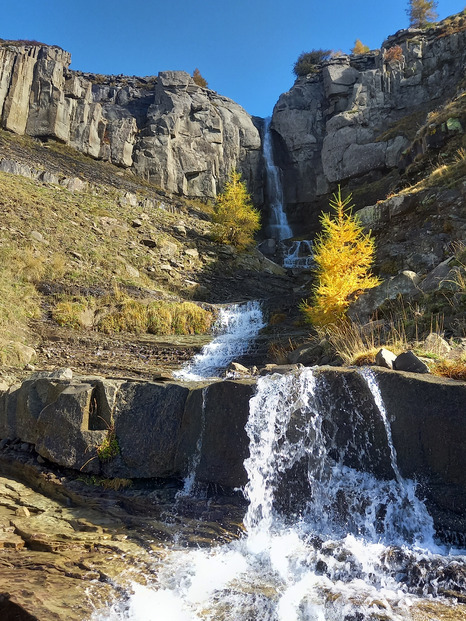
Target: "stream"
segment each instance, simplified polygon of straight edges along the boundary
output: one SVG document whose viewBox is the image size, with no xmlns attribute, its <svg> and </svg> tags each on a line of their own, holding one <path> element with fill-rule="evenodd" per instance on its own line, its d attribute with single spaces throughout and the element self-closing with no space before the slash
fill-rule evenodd
<svg viewBox="0 0 466 621">
<path fill-rule="evenodd" d="M 433 522 L 423 502 L 416 494 L 416 483 L 400 476 L 389 425 L 375 377 L 370 370 L 362 371 L 386 431 L 387 456 L 393 477 L 387 480 L 377 478 L 369 471 L 359 471 L 344 464 L 346 451 L 354 448 L 355 438 L 350 438 L 346 448 L 333 444 L 327 430 L 332 422 L 333 409 L 324 398 L 325 386 L 317 381 L 312 367 L 288 374 L 267 376 L 259 379 L 256 394 L 252 397 L 246 430 L 250 441 L 250 454 L 244 463 L 249 479 L 243 493 L 249 504 L 243 521 L 245 533 L 229 543 L 217 544 L 214 540 L 209 547 L 194 547 L 175 542 L 167 545 L 165 558 L 156 560 L 151 571 L 126 587 L 121 599 L 94 613 L 93 621 L 193 621 L 197 620 L 222 621 L 363 621 L 415 619 L 463 619 L 465 610 L 450 594 L 466 593 L 466 552 L 447 548 L 435 539 Z M 196 493 L 192 480 L 184 489 L 184 494 Z"/>
</svg>

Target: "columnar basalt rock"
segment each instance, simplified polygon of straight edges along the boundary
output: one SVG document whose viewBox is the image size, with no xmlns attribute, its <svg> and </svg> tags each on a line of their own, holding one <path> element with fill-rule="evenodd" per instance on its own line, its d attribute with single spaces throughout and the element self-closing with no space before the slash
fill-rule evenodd
<svg viewBox="0 0 466 621">
<path fill-rule="evenodd" d="M 298 78 L 290 91 L 281 95 L 274 109 L 271 127 L 274 139 L 277 162 L 283 171 L 285 199 L 288 214 L 292 222 L 301 222 L 307 217 L 316 225 L 319 211 L 318 199 L 334 189 L 338 183 L 351 179 L 354 187 L 358 179 L 371 180 L 398 166 L 418 127 L 425 122 L 428 112 L 440 106 L 455 95 L 463 77 L 466 60 L 466 31 L 461 29 L 451 34 L 445 33 L 441 26 L 428 30 L 408 29 L 399 32 L 386 40 L 381 49 L 363 55 L 339 56 L 325 62 L 317 72 Z M 314 217 L 308 212 L 313 203 L 316 207 Z"/>
<path fill-rule="evenodd" d="M 236 103 L 208 89 L 197 86 L 187 73 L 180 71 L 161 71 L 157 77 L 141 78 L 118 76 L 97 76 L 69 70 L 71 55 L 59 48 L 40 45 L 24 45 L 4 44 L 0 49 L 0 122 L 3 127 L 15 133 L 59 140 L 86 154 L 132 170 L 168 191 L 190 197 L 213 198 L 222 189 L 230 171 L 236 168 L 242 172 L 256 201 L 261 201 L 261 173 L 260 136 L 252 118 Z"/>
</svg>

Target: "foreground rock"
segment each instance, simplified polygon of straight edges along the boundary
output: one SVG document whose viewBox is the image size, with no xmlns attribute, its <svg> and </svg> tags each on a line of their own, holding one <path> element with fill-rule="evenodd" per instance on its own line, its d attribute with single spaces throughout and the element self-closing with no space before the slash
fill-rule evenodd
<svg viewBox="0 0 466 621">
<path fill-rule="evenodd" d="M 243 463 L 248 454 L 248 441 L 245 426 L 249 413 L 249 401 L 255 390 L 254 379 L 218 381 L 191 385 L 172 382 L 142 382 L 86 377 L 69 380 L 39 376 L 12 387 L 2 396 L 0 414 L 1 447 L 7 451 L 23 448 L 37 451 L 39 460 L 45 460 L 74 470 L 112 478 L 142 479 L 195 476 L 198 481 L 233 488 L 245 485 L 247 478 Z M 419 481 L 440 535 L 450 541 L 466 541 L 466 479 L 463 467 L 463 447 L 466 442 L 465 410 L 466 384 L 435 377 L 376 368 L 375 372 L 390 422 L 401 475 Z M 329 422 L 327 441 L 343 450 L 345 464 L 361 470 L 366 470 L 381 478 L 393 478 L 386 432 L 372 395 L 362 375 L 357 370 L 320 367 L 315 370 L 321 402 Z M 291 372 L 289 367 L 271 367 L 270 372 Z M 307 427 L 303 425 L 295 432 L 302 434 Z"/>
</svg>

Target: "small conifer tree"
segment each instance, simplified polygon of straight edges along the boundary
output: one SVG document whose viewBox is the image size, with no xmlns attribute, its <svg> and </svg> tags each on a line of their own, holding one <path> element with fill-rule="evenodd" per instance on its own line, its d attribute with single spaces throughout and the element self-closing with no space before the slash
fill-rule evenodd
<svg viewBox="0 0 466 621">
<path fill-rule="evenodd" d="M 370 50 L 369 46 L 363 44 L 361 40 L 360 39 L 356 39 L 354 46 L 351 50 L 352 55 L 353 54 L 363 54 L 369 52 Z"/>
<path fill-rule="evenodd" d="M 350 203 L 351 195 L 343 200 L 340 187 L 329 202 L 335 213 L 333 218 L 328 212 L 321 215 L 322 232 L 318 237 L 315 244 L 314 260 L 317 266 L 316 271 L 317 280 L 314 286 L 311 302 L 302 302 L 300 308 L 309 322 L 317 326 L 323 326 L 337 321 L 345 316 L 348 306 L 363 292 L 380 284 L 380 280 L 370 273 L 375 251 L 375 243 L 370 234 L 365 234 L 357 218 L 352 216 Z"/>
<path fill-rule="evenodd" d="M 224 192 L 217 197 L 217 201 L 214 207 L 213 220 L 218 225 L 214 235 L 219 242 L 232 244 L 242 250 L 252 244 L 254 235 L 260 228 L 260 214 L 258 210 L 253 207 L 250 196 L 247 191 L 245 182 L 241 181 L 241 174 L 235 170 L 230 173 L 230 177 L 225 187 Z"/>
<path fill-rule="evenodd" d="M 430 23 L 435 21 L 438 17 L 436 12 L 437 2 L 434 0 L 409 0 L 407 12 L 410 20 L 410 26 L 418 28 L 424 28 Z"/>
<path fill-rule="evenodd" d="M 199 86 L 207 89 L 208 83 L 205 79 L 201 74 L 198 68 L 195 68 L 195 69 L 192 76 L 193 77 L 193 81 Z"/>
</svg>

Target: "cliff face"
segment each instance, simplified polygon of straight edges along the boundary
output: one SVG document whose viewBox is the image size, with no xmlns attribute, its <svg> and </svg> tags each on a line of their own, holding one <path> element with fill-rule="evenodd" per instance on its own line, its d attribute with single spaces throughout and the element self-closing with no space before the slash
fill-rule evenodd
<svg viewBox="0 0 466 621">
<path fill-rule="evenodd" d="M 90 156 L 130 169 L 166 190 L 191 197 L 214 197 L 225 181 L 231 169 L 236 168 L 242 172 L 256 200 L 260 200 L 260 184 L 255 181 L 261 178 L 260 137 L 251 117 L 236 103 L 207 89 L 197 86 L 189 75 L 183 72 L 163 72 L 151 79 L 99 76 L 69 70 L 70 54 L 56 47 L 25 45 L 5 45 L 0 48 L 0 122 L 3 127 L 13 132 L 38 137 L 50 137 L 63 142 Z"/>
<path fill-rule="evenodd" d="M 275 151 L 284 175 L 285 200 L 289 214 L 297 222 L 303 219 L 304 206 L 308 212 L 309 205 L 334 189 L 337 183 L 350 180 L 354 187 L 359 183 L 373 181 L 398 166 L 402 154 L 410 144 L 418 128 L 425 122 L 428 112 L 442 105 L 459 91 L 464 75 L 466 56 L 466 32 L 464 24 L 452 33 L 442 25 L 427 31 L 411 29 L 401 31 L 383 42 L 382 50 L 359 56 L 341 56 L 324 63 L 321 69 L 314 74 L 299 78 L 291 90 L 281 96 L 275 107 L 271 126 L 275 143 Z"/>
</svg>

